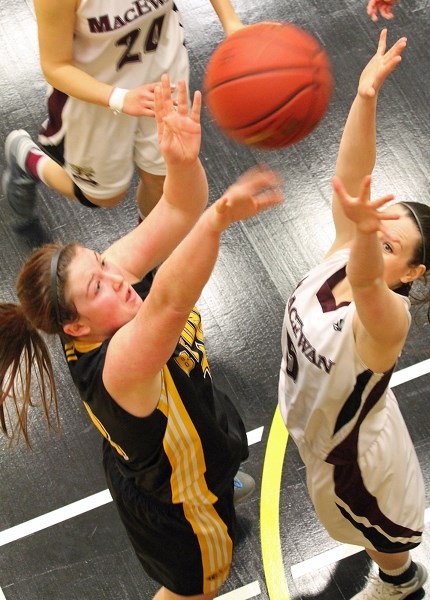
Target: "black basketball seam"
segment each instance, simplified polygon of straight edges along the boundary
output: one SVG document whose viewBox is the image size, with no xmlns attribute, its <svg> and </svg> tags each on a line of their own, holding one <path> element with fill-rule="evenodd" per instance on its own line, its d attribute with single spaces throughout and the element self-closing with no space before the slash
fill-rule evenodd
<svg viewBox="0 0 430 600">
<path fill-rule="evenodd" d="M 314 66 L 310 65 L 304 68 L 303 65 L 299 65 L 292 67 L 292 66 L 277 68 L 273 68 L 269 70 L 266 69 L 257 71 L 249 72 L 242 75 L 233 77 L 228 79 L 225 79 L 217 84 L 205 89 L 206 95 L 221 86 L 235 81 L 239 81 L 245 78 L 251 78 L 263 74 L 272 74 L 280 71 L 301 70 L 301 71 L 305 68 L 310 70 L 314 70 Z"/>
<path fill-rule="evenodd" d="M 308 85 L 302 87 L 298 90 L 292 95 L 288 97 L 288 99 L 284 101 L 279 105 L 271 111 L 260 117 L 252 122 L 246 124 L 238 128 L 224 128 L 229 131 L 234 132 L 238 132 L 249 127 L 257 124 L 263 120 L 276 114 L 280 110 L 289 102 L 302 92 L 309 87 L 314 87 L 315 85 L 313 82 L 310 86 Z"/>
<path fill-rule="evenodd" d="M 314 59 L 320 54 L 325 53 L 325 49 L 315 40 L 317 42 L 315 47 L 311 48 L 304 46 L 299 49 L 307 58 Z M 292 53 L 297 51 L 297 44 L 286 42 L 284 39 L 282 42 L 282 50 L 289 51 Z M 212 60 L 216 60 L 217 56 L 217 49 L 209 60 L 208 66 L 210 66 Z M 232 43 L 230 48 L 225 47 L 225 52 L 227 55 L 227 50 L 235 49 Z M 270 44 L 268 41 L 266 48 L 269 48 Z M 227 37 L 224 43 L 226 43 L 229 41 Z M 259 48 L 260 52 L 264 50 L 263 48 Z M 274 45 L 276 46 L 276 42 Z"/>
</svg>

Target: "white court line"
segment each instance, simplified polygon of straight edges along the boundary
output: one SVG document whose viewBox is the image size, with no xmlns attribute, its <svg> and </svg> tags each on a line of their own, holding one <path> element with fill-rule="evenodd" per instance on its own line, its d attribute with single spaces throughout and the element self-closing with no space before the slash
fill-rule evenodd
<svg viewBox="0 0 430 600">
<path fill-rule="evenodd" d="M 0 532 L 0 547 L 4 545 L 12 542 L 79 515 L 104 505 L 112 501 L 110 493 L 107 489 L 103 491 L 60 508 L 8 529 Z M 264 427 L 261 427 L 247 432 L 248 444 L 251 445 L 260 441 L 263 433 Z"/>
<path fill-rule="evenodd" d="M 40 516 L 23 523 L 0 532 L 0 546 L 2 546 L 49 527 L 74 517 L 88 511 L 99 507 L 112 501 L 112 498 L 108 489 L 91 496 L 75 502 Z"/>
<path fill-rule="evenodd" d="M 264 426 L 255 429 L 248 432 L 247 431 L 247 436 L 248 444 L 249 446 L 259 442 L 261 441 L 263 432 L 264 430 Z"/>
<path fill-rule="evenodd" d="M 112 500 L 108 489 L 91 496 L 11 528 L 0 533 L 0 546 L 11 542 L 78 515 L 108 503 Z M 291 567 L 292 575 L 294 579 L 360 551 L 362 549 L 354 546 L 342 545 L 325 553 Z M 390 383 L 391 388 L 430 372 L 430 359 L 393 373 Z M 258 586 L 258 596 L 261 592 L 257 581 L 218 598 L 225 600 L 246 600 L 253 596 L 230 596 L 257 583 Z M 251 445 L 261 441 L 264 426 L 247 432 L 248 444 Z M 426 524 L 430 521 L 429 509 L 426 509 Z M 6 600 L 2 592 L 0 587 L 0 600 Z"/>
<path fill-rule="evenodd" d="M 312 573 L 322 568 L 339 561 L 342 559 L 357 553 L 364 549 L 361 547 L 344 544 L 342 544 L 328 551 L 315 556 L 291 567 L 291 572 L 293 579 L 297 579 L 307 574 Z M 426 524 L 430 523 L 430 507 L 425 510 L 424 522 Z"/>
<path fill-rule="evenodd" d="M 247 600 L 254 597 L 259 596 L 261 592 L 260 586 L 258 580 L 251 583 L 236 589 L 232 591 L 222 595 L 215 598 L 218 600 Z"/>
<path fill-rule="evenodd" d="M 236 589 L 232 591 L 222 595 L 215 598 L 218 600 L 248 600 L 255 597 L 259 596 L 261 592 L 260 586 L 258 580 L 251 583 Z M 6 600 L 6 599 L 0 587 L 0 600 Z"/>
<path fill-rule="evenodd" d="M 394 387 L 401 384 L 429 373 L 430 371 L 430 359 L 426 360 L 396 372 L 392 376 L 390 380 L 390 387 Z"/>
</svg>

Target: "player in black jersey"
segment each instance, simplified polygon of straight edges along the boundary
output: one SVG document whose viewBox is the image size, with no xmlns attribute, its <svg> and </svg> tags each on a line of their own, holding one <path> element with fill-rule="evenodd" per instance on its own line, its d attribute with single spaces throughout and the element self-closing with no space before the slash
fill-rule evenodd
<svg viewBox="0 0 430 600">
<path fill-rule="evenodd" d="M 155 596 L 157 600 L 186 598 L 213 599 L 228 575 L 233 553 L 235 518 L 233 499 L 233 476 L 248 453 L 246 434 L 242 421 L 228 398 L 213 388 L 200 317 L 195 304 L 216 263 L 222 231 L 233 222 L 250 217 L 281 201 L 278 175 L 261 167 L 247 172 L 205 211 L 208 195 L 206 175 L 198 158 L 201 137 L 200 118 L 201 94 L 197 92 L 189 113 L 185 82 L 179 84 L 178 108 L 174 108 L 167 76 L 156 93 L 156 113 L 160 146 L 168 168 L 162 199 L 142 224 L 100 254 L 77 244 L 45 246 L 35 252 L 22 269 L 16 286 L 21 306 L 9 304 L 1 306 L 0 329 L 2 348 L 0 374 L 3 378 L 2 398 L 22 399 L 20 426 L 28 442 L 25 416 L 31 403 L 29 373 L 20 371 L 33 364 L 50 381 L 40 391 L 48 415 L 50 399 L 56 403 L 50 361 L 38 330 L 61 335 L 70 371 L 93 423 L 104 436 L 104 464 L 108 485 L 131 542 L 146 572 L 163 586 Z M 161 263 L 149 290 L 143 276 Z M 1 424 L 6 428 L 3 409 L 0 405 Z"/>
</svg>

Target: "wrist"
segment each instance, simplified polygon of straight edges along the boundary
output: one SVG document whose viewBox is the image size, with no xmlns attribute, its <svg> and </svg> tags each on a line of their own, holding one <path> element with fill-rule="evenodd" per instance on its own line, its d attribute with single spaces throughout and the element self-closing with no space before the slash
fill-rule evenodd
<svg viewBox="0 0 430 600">
<path fill-rule="evenodd" d="M 119 87 L 114 87 L 111 92 L 108 101 L 109 108 L 113 111 L 114 114 L 117 115 L 123 112 L 123 108 L 126 94 L 128 93 L 128 89 L 118 88 Z"/>
<path fill-rule="evenodd" d="M 229 226 L 228 220 L 226 219 L 225 212 L 226 208 L 224 199 L 222 198 L 214 203 L 206 212 L 206 216 L 208 217 L 208 227 L 212 233 L 219 235 Z"/>
</svg>

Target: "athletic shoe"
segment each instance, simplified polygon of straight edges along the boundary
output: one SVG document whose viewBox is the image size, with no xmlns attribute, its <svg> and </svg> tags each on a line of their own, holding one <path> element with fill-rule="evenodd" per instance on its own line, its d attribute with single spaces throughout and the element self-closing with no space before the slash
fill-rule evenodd
<svg viewBox="0 0 430 600">
<path fill-rule="evenodd" d="M 25 130 L 13 130 L 7 137 L 5 143 L 5 153 L 7 165 L 2 178 L 2 187 L 10 206 L 18 218 L 19 226 L 24 226 L 35 220 L 36 183 L 32 176 L 26 171 L 25 162 L 29 152 L 33 149 L 40 150 Z"/>
<path fill-rule="evenodd" d="M 234 504 L 237 505 L 243 502 L 254 490 L 255 486 L 255 482 L 253 478 L 247 474 L 239 470 L 234 478 Z"/>
<path fill-rule="evenodd" d="M 351 600 L 402 600 L 421 588 L 427 578 L 427 572 L 424 566 L 416 562 L 417 569 L 415 574 L 411 580 L 402 584 L 391 584 L 383 581 L 376 574 L 371 574 L 368 579 L 368 583 L 365 589 L 352 597 Z"/>
</svg>

